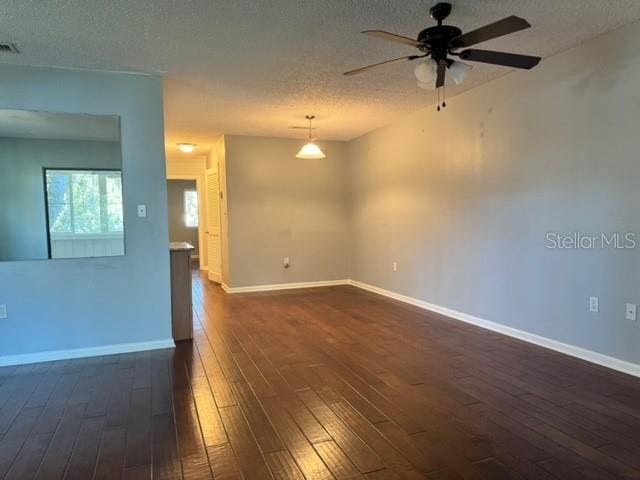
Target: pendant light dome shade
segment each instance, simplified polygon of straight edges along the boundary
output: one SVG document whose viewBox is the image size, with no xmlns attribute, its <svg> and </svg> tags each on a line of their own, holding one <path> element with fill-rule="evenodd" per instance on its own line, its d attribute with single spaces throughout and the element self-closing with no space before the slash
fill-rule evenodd
<svg viewBox="0 0 640 480">
<path fill-rule="evenodd" d="M 322 151 L 319 146 L 312 141 L 311 133 L 312 129 L 311 122 L 315 117 L 312 115 L 307 115 L 306 117 L 309 122 L 309 128 L 308 141 L 300 150 L 296 156 L 297 158 L 306 159 L 321 159 L 327 157 Z"/>
<path fill-rule="evenodd" d="M 297 158 L 306 159 L 319 159 L 327 157 L 322 151 L 318 145 L 312 142 L 308 142 L 300 150 L 296 156 Z"/>
</svg>

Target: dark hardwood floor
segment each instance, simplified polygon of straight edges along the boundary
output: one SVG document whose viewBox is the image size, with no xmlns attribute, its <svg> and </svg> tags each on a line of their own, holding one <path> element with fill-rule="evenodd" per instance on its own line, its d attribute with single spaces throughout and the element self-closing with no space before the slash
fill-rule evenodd
<svg viewBox="0 0 640 480">
<path fill-rule="evenodd" d="M 640 380 L 348 287 L 336 287 L 279 293 L 228 296 L 218 287 L 195 276 L 194 290 L 196 339 L 170 350 L 0 368 L 0 479 L 276 479 L 536 479 L 640 479 Z"/>
</svg>

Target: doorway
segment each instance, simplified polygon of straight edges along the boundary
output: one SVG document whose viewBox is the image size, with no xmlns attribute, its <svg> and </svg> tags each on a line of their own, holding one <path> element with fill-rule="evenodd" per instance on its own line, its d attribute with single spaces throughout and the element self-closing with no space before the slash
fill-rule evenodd
<svg viewBox="0 0 640 480">
<path fill-rule="evenodd" d="M 186 242 L 190 244 L 194 247 L 192 258 L 196 264 L 199 262 L 200 254 L 200 200 L 198 192 L 197 184 L 195 180 L 167 180 L 167 190 L 169 221 L 169 236 L 171 242 Z"/>
<path fill-rule="evenodd" d="M 195 240 L 194 236 L 188 237 L 185 233 L 197 234 L 197 243 L 200 268 L 209 280 L 221 284 L 224 280 L 223 272 L 224 254 L 224 239 L 223 235 L 226 228 L 225 218 L 226 200 L 223 195 L 224 166 L 215 152 L 211 152 L 208 157 L 176 160 L 168 158 L 167 165 L 167 175 L 169 220 L 171 232 L 170 240 L 189 238 Z M 197 208 L 198 228 L 191 227 L 190 233 L 183 230 L 187 227 L 185 207 L 193 197 L 194 193 L 187 193 L 187 202 L 185 203 L 185 191 L 193 192 L 194 184 L 197 196 Z M 171 225 L 180 227 L 172 229 Z M 173 187 L 173 180 L 177 188 Z M 191 218 L 196 218 L 192 213 Z"/>
</svg>

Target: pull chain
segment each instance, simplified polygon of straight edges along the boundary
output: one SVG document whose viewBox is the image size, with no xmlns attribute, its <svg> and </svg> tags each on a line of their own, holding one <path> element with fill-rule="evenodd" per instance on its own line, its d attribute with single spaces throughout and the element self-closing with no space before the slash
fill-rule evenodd
<svg viewBox="0 0 640 480">
<path fill-rule="evenodd" d="M 437 93 L 437 112 L 441 111 L 441 108 L 445 108 L 447 105 L 446 106 L 445 92 L 446 94 L 445 89 L 444 84 L 443 86 L 436 89 Z M 442 89 L 442 104 L 440 101 L 440 92 Z"/>
</svg>

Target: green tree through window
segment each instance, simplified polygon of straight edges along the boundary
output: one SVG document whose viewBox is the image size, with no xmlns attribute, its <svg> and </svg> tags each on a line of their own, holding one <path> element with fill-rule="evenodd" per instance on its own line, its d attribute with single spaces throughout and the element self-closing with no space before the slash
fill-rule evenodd
<svg viewBox="0 0 640 480">
<path fill-rule="evenodd" d="M 117 233 L 123 232 L 122 188 L 121 183 L 121 172 L 117 171 L 82 170 L 63 170 L 45 169 L 50 234 L 67 235 L 95 235 Z"/>
<path fill-rule="evenodd" d="M 198 198 L 196 190 L 185 190 L 184 193 L 185 227 L 190 228 L 198 228 Z"/>
</svg>

